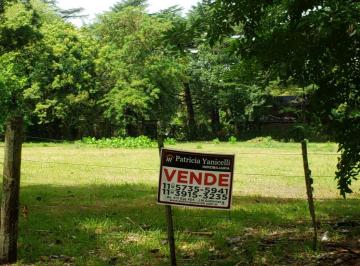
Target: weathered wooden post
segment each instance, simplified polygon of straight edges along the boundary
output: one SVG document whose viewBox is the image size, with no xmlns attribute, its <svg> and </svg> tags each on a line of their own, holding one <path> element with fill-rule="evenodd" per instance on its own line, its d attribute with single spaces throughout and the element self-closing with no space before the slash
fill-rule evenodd
<svg viewBox="0 0 360 266">
<path fill-rule="evenodd" d="M 169 242 L 170 252 L 171 265 L 174 266 L 176 266 L 177 265 L 176 260 L 175 241 L 174 234 L 173 221 L 172 210 L 171 206 L 167 205 L 166 204 L 165 208 L 167 224 L 168 242 Z"/>
<path fill-rule="evenodd" d="M 20 116 L 10 117 L 7 121 L 5 136 L 5 149 L 3 175 L 3 192 L 1 204 L 0 251 L 0 264 L 7 264 L 16 262 L 17 258 L 18 221 L 19 209 L 20 172 L 21 164 L 21 153 L 23 134 L 23 118 Z"/>
<path fill-rule="evenodd" d="M 313 240 L 313 249 L 316 250 L 317 248 L 317 226 L 316 222 L 315 209 L 313 197 L 313 190 L 312 186 L 313 180 L 311 176 L 311 171 L 309 168 L 307 152 L 307 144 L 306 140 L 302 140 L 302 147 L 303 165 L 304 169 L 305 179 L 307 194 L 309 209 L 312 220 L 314 233 Z"/>
</svg>

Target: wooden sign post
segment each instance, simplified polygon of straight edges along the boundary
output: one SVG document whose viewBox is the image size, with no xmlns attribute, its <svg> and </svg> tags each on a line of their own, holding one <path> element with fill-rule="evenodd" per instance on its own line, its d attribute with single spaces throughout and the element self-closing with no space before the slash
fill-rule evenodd
<svg viewBox="0 0 360 266">
<path fill-rule="evenodd" d="M 174 231 L 173 222 L 172 209 L 170 205 L 165 205 L 166 218 L 167 224 L 167 228 L 168 240 L 170 251 L 170 256 L 171 264 L 172 266 L 176 266 L 177 265 L 176 260 L 176 255 L 175 242 Z"/>
<path fill-rule="evenodd" d="M 172 212 L 171 205 L 189 206 L 201 208 L 226 209 L 230 209 L 231 205 L 234 162 L 234 155 L 224 155 L 208 154 L 180 151 L 165 149 L 161 149 L 161 161 L 158 191 L 158 204 L 165 204 L 167 223 L 168 238 L 170 249 L 171 266 L 176 265 L 175 243 Z"/>
</svg>

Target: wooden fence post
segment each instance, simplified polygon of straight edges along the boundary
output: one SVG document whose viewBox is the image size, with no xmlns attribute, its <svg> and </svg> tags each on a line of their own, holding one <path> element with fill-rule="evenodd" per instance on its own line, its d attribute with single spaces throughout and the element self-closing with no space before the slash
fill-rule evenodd
<svg viewBox="0 0 360 266">
<path fill-rule="evenodd" d="M 305 178 L 308 202 L 309 209 L 312 220 L 313 228 L 314 232 L 313 243 L 313 250 L 317 250 L 317 226 L 315 213 L 315 209 L 313 197 L 313 188 L 312 186 L 313 180 L 311 176 L 311 171 L 309 168 L 307 152 L 307 144 L 306 140 L 302 140 L 302 149 L 303 163 Z"/>
<path fill-rule="evenodd" d="M 16 116 L 8 119 L 6 127 L 5 138 L 5 149 L 3 175 L 3 192 L 1 204 L 0 251 L 0 264 L 7 264 L 16 262 L 17 258 L 17 249 L 18 227 L 19 203 L 20 177 L 21 159 L 21 155 L 23 127 L 23 117 Z"/>
</svg>

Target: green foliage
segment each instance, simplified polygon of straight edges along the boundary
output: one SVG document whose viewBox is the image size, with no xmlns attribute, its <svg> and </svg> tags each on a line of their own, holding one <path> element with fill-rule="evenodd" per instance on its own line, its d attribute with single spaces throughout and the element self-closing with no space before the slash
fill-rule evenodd
<svg viewBox="0 0 360 266">
<path fill-rule="evenodd" d="M 168 123 L 177 107 L 177 96 L 183 77 L 183 71 L 181 63 L 174 56 L 169 54 L 163 44 L 163 35 L 170 26 L 168 22 L 162 19 L 146 14 L 142 8 L 126 7 L 116 12 L 109 12 L 102 16 L 95 26 L 95 35 L 102 40 L 99 59 L 97 63 L 97 71 L 104 88 L 105 97 L 102 103 L 105 108 L 105 115 L 117 122 L 118 126 L 125 128 L 127 134 L 131 134 L 131 128 L 135 128 L 145 120 L 161 120 Z"/>
<path fill-rule="evenodd" d="M 220 142 L 219 138 L 216 138 L 212 140 L 212 143 L 215 144 L 220 144 Z"/>
<path fill-rule="evenodd" d="M 117 138 L 106 138 L 98 139 L 91 137 L 86 137 L 81 140 L 81 143 L 95 145 L 98 147 L 105 148 L 153 148 L 157 147 L 157 142 L 156 142 L 145 136 L 141 136 L 134 138 L 135 137 Z"/>
<path fill-rule="evenodd" d="M 0 10 L 0 55 L 4 53 L 9 52 L 20 49 L 29 44 L 36 42 L 41 36 L 38 31 L 39 23 L 38 17 L 29 2 L 30 1 L 5 1 L 5 5 L 1 0 L 2 7 Z"/>
<path fill-rule="evenodd" d="M 109 137 L 147 135 L 161 139 L 170 136 L 165 145 L 176 144 L 175 138 L 180 140 L 203 139 L 219 143 L 219 139 L 229 139 L 230 144 L 236 142 L 236 138 L 245 138 L 260 129 L 262 122 L 272 110 L 273 95 L 300 95 L 305 99 L 303 108 L 311 108 L 307 114 L 298 108 L 282 108 L 283 113 L 292 112 L 302 121 L 312 121 L 311 125 L 297 124 L 284 139 L 300 139 L 315 131 L 331 134 L 338 143 L 342 156 L 339 162 L 337 176 L 342 195 L 351 192 L 350 185 L 358 176 L 360 170 L 359 137 L 360 133 L 359 88 L 359 36 L 360 6 L 357 1 L 259 1 L 243 1 L 227 0 L 203 1 L 210 5 L 200 4 L 183 18 L 177 6 L 152 14 L 147 14 L 145 0 L 125 0 L 115 5 L 112 10 L 99 16 L 92 25 L 79 30 L 65 21 L 64 17 L 76 16 L 79 10 L 60 11 L 55 1 L 8 1 L 0 7 L 0 124 L 8 115 L 23 114 L 31 132 L 48 138 L 79 139 L 83 136 Z M 94 139 L 96 145 L 137 147 L 138 139 Z"/>
<path fill-rule="evenodd" d="M 166 138 L 164 142 L 165 145 L 176 145 L 177 143 L 176 139 L 172 138 Z"/>
<path fill-rule="evenodd" d="M 30 55 L 29 50 L 41 36 L 38 30 L 39 24 L 37 15 L 27 1 L 22 2 L 14 1 L 2 1 L 0 11 L 0 125 L 8 116 L 17 115 L 22 115 L 26 114 L 27 110 L 24 103 L 23 92 L 29 85 L 29 66 L 25 63 Z"/>
<path fill-rule="evenodd" d="M 79 33 L 73 26 L 64 22 L 58 14 L 46 5 L 38 1 L 34 1 L 31 8 L 18 4 L 9 6 L 4 14 L 5 24 L 2 26 L 13 29 L 26 26 L 34 28 L 36 26 L 36 34 L 43 37 L 34 44 L 30 38 L 27 44 L 22 46 L 21 50 L 15 50 L 18 44 L 14 45 L 14 50 L 0 54 L 0 91 L 3 110 L 0 110 L 0 117 L 12 113 L 19 113 L 26 116 L 27 123 L 44 124 L 58 124 L 67 137 L 71 137 L 70 131 L 81 127 L 91 111 L 92 118 L 96 112 L 95 104 L 94 55 L 94 43 L 83 34 Z M 5 39 L 0 36 L 0 40 L 5 40 L 10 36 L 8 32 Z M 36 13 L 36 24 L 32 26 L 35 22 L 33 22 Z M 23 34 L 19 33 L 22 39 Z"/>
<path fill-rule="evenodd" d="M 261 93 L 262 86 L 248 82 L 251 78 L 249 73 L 256 72 L 254 67 L 239 67 L 240 58 L 236 55 L 229 55 L 227 46 L 221 45 L 213 49 L 204 42 L 204 30 L 208 27 L 204 22 L 207 10 L 205 6 L 200 5 L 193 10 L 187 18 L 181 17 L 179 8 L 175 7 L 150 15 L 144 11 L 145 2 L 136 0 L 120 2 L 112 11 L 99 16 L 97 22 L 86 29 L 78 30 L 66 22 L 53 1 L 49 1 L 51 6 L 35 0 L 32 4 L 40 24 L 39 33 L 44 37 L 35 45 L 28 45 L 18 54 L 8 54 L 3 60 L 1 86 L 8 88 L 17 87 L 12 96 L 6 89 L 0 92 L 4 102 L 9 103 L 16 101 L 17 109 L 24 113 L 31 130 L 49 137 L 71 139 L 80 138 L 85 135 L 102 136 L 124 135 L 135 136 L 148 133 L 147 125 L 161 120 L 165 128 L 158 131 L 181 140 L 199 137 L 205 139 L 218 136 L 225 138 L 233 134 L 240 135 L 240 129 L 245 128 L 246 121 L 257 119 L 261 116 L 267 92 Z M 7 115 L 12 106 L 1 113 Z M 191 118 L 189 112 L 190 107 L 194 110 Z M 157 134 L 152 131 L 152 137 Z"/>
<path fill-rule="evenodd" d="M 212 47 L 205 43 L 198 46 L 198 53 L 194 55 L 191 64 L 191 87 L 194 99 L 198 104 L 198 116 L 206 121 L 210 121 L 212 132 L 214 136 L 225 137 L 224 129 L 230 135 L 234 134 L 240 136 L 242 132 L 247 130 L 246 125 L 250 121 L 255 122 L 259 121 L 264 114 L 269 110 L 270 102 L 270 91 L 266 89 L 269 79 L 259 66 L 255 60 L 244 60 L 234 53 L 230 53 L 229 49 L 230 39 L 221 44 L 217 44 Z"/>
<path fill-rule="evenodd" d="M 341 195 L 345 197 L 346 194 L 351 192 L 350 184 L 360 172 L 360 138 L 360 113 L 359 109 L 360 97 L 359 63 L 360 53 L 359 47 L 360 39 L 360 3 L 356 1 L 343 1 L 339 0 L 321 1 L 251 1 L 217 0 L 208 2 L 211 7 L 210 25 L 209 36 L 214 44 L 216 40 L 235 36 L 239 37 L 233 40 L 233 48 L 245 58 L 255 58 L 264 68 L 275 72 L 284 82 L 290 78 L 303 88 L 315 84 L 317 88 L 316 92 L 312 95 L 313 110 L 321 120 L 323 126 L 334 138 L 338 142 L 342 156 L 338 165 L 337 179 Z"/>
<path fill-rule="evenodd" d="M 228 142 L 232 144 L 236 144 L 237 140 L 237 138 L 233 136 L 231 136 L 228 140 Z"/>
<path fill-rule="evenodd" d="M 254 143 L 259 143 L 270 144 L 274 141 L 271 136 L 266 136 L 268 137 L 258 137 L 250 140 L 247 142 Z"/>
<path fill-rule="evenodd" d="M 1 100 L 0 119 L 3 121 L 10 114 L 15 114 L 21 112 L 24 108 L 22 93 L 28 84 L 28 78 L 26 75 L 26 68 L 23 64 L 19 64 L 22 60 L 26 60 L 25 54 L 17 51 L 13 51 L 0 55 L 0 92 Z"/>
<path fill-rule="evenodd" d="M 42 31 L 45 39 L 36 47 L 34 60 L 31 64 L 35 66 L 32 71 L 31 80 L 31 87 L 26 90 L 24 94 L 26 99 L 34 105 L 34 113 L 40 123 L 45 124 L 59 122 L 67 129 L 74 127 L 87 118 L 91 111 L 92 115 L 96 112 L 95 103 L 97 92 L 95 89 L 94 72 L 95 68 L 93 60 L 95 55 L 94 46 L 91 40 L 85 36 L 78 33 L 73 27 L 58 20 L 44 21 Z"/>
<path fill-rule="evenodd" d="M 145 8 L 147 5 L 147 0 L 122 0 L 117 3 L 112 7 L 112 11 L 117 12 L 122 11 L 127 8 L 130 7 L 138 7 Z"/>
</svg>

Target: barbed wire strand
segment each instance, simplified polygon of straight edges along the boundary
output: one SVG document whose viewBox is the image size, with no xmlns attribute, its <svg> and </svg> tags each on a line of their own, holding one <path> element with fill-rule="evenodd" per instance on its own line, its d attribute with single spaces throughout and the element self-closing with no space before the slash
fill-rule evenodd
<svg viewBox="0 0 360 266">
<path fill-rule="evenodd" d="M 286 156 L 302 156 L 302 154 L 300 153 L 263 153 L 241 152 L 235 154 L 244 155 L 267 155 Z M 68 143 L 81 142 L 81 140 L 63 140 L 48 138 L 39 137 L 31 136 L 24 136 L 25 139 L 27 139 L 42 140 L 55 142 L 62 143 Z M 308 155 L 314 155 L 333 156 L 337 156 L 342 155 L 339 153 L 335 153 L 331 152 L 327 153 L 328 152 L 320 153 L 313 153 L 309 152 Z M 4 137 L 4 135 L 0 135 L 0 137 Z M 95 144 L 88 144 L 91 145 L 97 145 Z"/>
<path fill-rule="evenodd" d="M 47 161 L 41 161 L 35 160 L 23 159 L 23 161 L 30 162 L 46 164 L 71 165 L 69 166 L 97 167 L 100 168 L 117 169 L 130 170 L 153 171 L 158 171 L 159 169 L 150 168 L 130 167 L 115 166 L 105 165 L 87 164 L 77 163 L 61 162 Z M 244 176 L 255 176 L 278 177 L 303 177 L 303 175 L 296 175 L 274 174 L 252 173 L 244 173 L 236 172 L 233 174 Z M 232 214 L 232 212 L 228 212 L 228 216 L 216 216 L 217 219 L 226 219 L 230 220 L 236 218 Z M 158 190 L 155 188 L 150 188 L 150 190 L 129 190 L 136 192 L 155 192 Z M 36 205 L 36 207 L 44 207 L 48 208 L 61 207 L 65 207 L 62 205 L 50 206 L 46 206 Z M 242 154 L 248 154 L 255 155 L 262 154 L 267 155 L 275 153 L 239 153 Z M 191 215 L 191 217 L 202 218 L 207 218 L 210 216 L 199 215 Z M 302 154 L 280 153 L 276 155 L 300 155 Z M 323 177 L 330 178 L 335 176 L 318 175 L 313 177 Z M 316 155 L 339 155 L 337 154 L 331 154 L 327 153 L 325 154 L 321 153 L 316 153 Z M 75 206 L 73 207 L 86 208 L 91 208 L 91 206 Z M 49 140 L 63 142 L 63 141 L 51 139 L 45 139 Z M 41 138 L 33 137 L 39 139 L 43 139 L 45 138 Z M 0 164 L 4 165 L 1 161 Z M 4 160 L 1 157 L 0 160 Z"/>
<path fill-rule="evenodd" d="M 74 163 L 62 162 L 40 161 L 34 160 L 22 159 L 22 161 L 29 162 L 48 164 L 68 165 L 73 166 L 93 167 L 100 168 L 118 169 L 129 170 L 153 171 L 159 171 L 159 169 L 151 168 L 126 167 L 116 166 L 103 165 L 87 164 Z M 235 175 L 246 176 L 255 176 L 276 177 L 303 177 L 303 175 L 301 174 L 297 175 L 275 174 L 253 173 L 246 173 L 234 172 Z M 335 176 L 323 175 L 313 175 L 313 177 L 326 178 L 330 178 Z M 0 158 L 1 161 L 4 158 Z M 3 163 L 0 162 L 2 165 Z"/>
<path fill-rule="evenodd" d="M 185 211 L 180 208 L 174 208 L 173 213 L 173 217 L 185 219 L 195 218 L 206 219 L 227 220 L 229 221 L 234 220 L 242 220 L 245 218 L 241 215 L 236 215 L 234 210 L 227 211 L 227 216 L 223 215 L 214 215 L 214 213 L 210 213 L 207 215 L 195 215 L 189 211 Z M 26 205 L 30 210 L 33 208 L 37 209 L 42 208 L 50 209 L 65 208 L 69 208 L 92 209 L 96 209 L 100 208 L 105 209 L 113 209 L 113 206 L 102 205 L 96 204 L 98 205 L 67 205 L 63 204 L 53 205 L 41 205 Z M 328 224 L 342 222 L 346 222 L 346 218 L 335 221 L 330 219 L 321 219 L 321 218 L 317 220 L 322 224 Z M 356 218 L 348 220 L 355 223 L 359 222 L 360 227 L 360 218 Z M 310 222 L 310 218 L 302 221 L 305 223 Z M 223 213 L 223 210 L 218 211 Z M 160 207 L 163 205 L 156 205 Z M 303 201 L 307 201 L 304 198 Z M 22 206 L 26 206 L 23 203 Z"/>
</svg>

